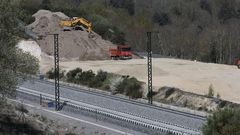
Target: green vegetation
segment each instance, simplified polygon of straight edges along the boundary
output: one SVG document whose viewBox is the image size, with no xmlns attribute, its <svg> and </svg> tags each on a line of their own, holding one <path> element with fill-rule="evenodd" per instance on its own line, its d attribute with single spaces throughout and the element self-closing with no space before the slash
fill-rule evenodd
<svg viewBox="0 0 240 135">
<path fill-rule="evenodd" d="M 55 77 L 55 72 L 53 68 L 46 73 L 46 77 L 50 79 L 54 79 Z M 59 77 L 60 79 L 64 77 L 64 75 L 65 71 L 61 71 L 60 69 Z"/>
<path fill-rule="evenodd" d="M 17 76 L 20 76 L 26 74 L 36 74 L 38 70 L 38 61 L 34 58 L 28 54 L 24 53 L 16 48 L 16 44 L 22 32 L 19 28 L 17 23 L 18 17 L 22 16 L 21 15 L 21 11 L 20 10 L 17 2 L 10 0 L 11 1 L 0 0 L 0 33 L 0 43 L 1 47 L 0 52 L 0 75 L 1 73 L 0 80 L 0 94 L 4 95 L 3 96 L 3 97 L 8 96 L 14 96 L 15 94 L 16 87 L 18 83 L 17 80 Z"/>
<path fill-rule="evenodd" d="M 78 84 L 85 85 L 89 87 L 96 88 L 100 88 L 105 90 L 109 90 L 110 89 L 109 86 L 108 81 L 110 78 L 110 74 L 101 70 L 98 71 L 96 75 L 92 70 L 84 71 L 81 70 L 83 69 L 78 68 L 75 69 L 70 71 L 66 74 L 66 81 L 72 83 Z"/>
<path fill-rule="evenodd" d="M 209 87 L 208 94 L 207 96 L 210 97 L 214 97 L 214 89 L 212 83 Z"/>
<path fill-rule="evenodd" d="M 29 54 L 23 52 L 23 51 L 16 48 L 16 45 L 18 41 L 22 36 L 24 32 L 20 29 L 19 24 L 19 19 L 21 19 L 24 14 L 20 8 L 18 1 L 12 0 L 0 0 L 0 47 L 1 45 L 0 54 L 0 109 L 0 134 L 36 134 L 34 135 L 45 134 L 39 130 L 34 127 L 30 123 L 26 123 L 23 117 L 25 113 L 28 113 L 28 110 L 21 106 L 15 108 L 6 102 L 6 97 L 15 97 L 16 93 L 16 88 L 19 82 L 19 77 L 25 77 L 28 75 L 35 75 L 38 71 L 39 67 L 37 59 L 33 57 Z M 19 113 L 24 114 L 19 116 Z"/>
<path fill-rule="evenodd" d="M 214 113 L 210 116 L 209 117 L 206 124 L 204 125 L 203 130 L 203 134 L 206 135 L 239 135 L 240 133 L 240 110 L 226 109 L 222 109 L 224 110 L 219 110 L 219 111 Z"/>
<path fill-rule="evenodd" d="M 116 76 L 124 78 L 122 81 L 120 80 L 116 87 L 116 91 L 115 93 L 125 94 L 125 95 L 135 99 L 138 98 L 142 98 L 143 95 L 142 90 L 142 83 L 135 78 L 133 77 L 129 78 L 128 76 L 113 75 L 112 73 L 108 73 L 104 71 L 100 70 L 99 70 L 96 75 L 92 70 L 84 71 L 82 69 L 78 68 L 71 70 L 64 75 L 66 73 L 62 72 L 61 73 L 61 80 L 66 82 L 78 84 L 87 86 L 92 88 L 96 88 L 108 91 L 113 91 L 110 87 L 111 83 L 111 79 L 115 77 Z M 52 79 L 54 78 L 54 72 L 55 71 L 51 70 L 47 72 L 47 78 Z"/>
<path fill-rule="evenodd" d="M 123 81 L 120 83 L 118 85 L 116 90 L 118 93 L 125 94 L 130 97 L 135 99 L 138 98 L 142 98 L 143 92 L 142 94 L 141 87 L 142 89 L 141 85 L 141 81 L 140 83 L 135 77 L 128 78 L 130 77 L 125 77 Z"/>
</svg>

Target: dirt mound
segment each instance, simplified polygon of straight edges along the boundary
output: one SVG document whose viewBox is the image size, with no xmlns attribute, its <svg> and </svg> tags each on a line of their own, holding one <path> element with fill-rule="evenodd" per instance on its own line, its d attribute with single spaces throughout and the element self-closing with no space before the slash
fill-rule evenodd
<svg viewBox="0 0 240 135">
<path fill-rule="evenodd" d="M 61 20 L 65 20 L 69 18 L 69 17 L 60 12 L 51 12 L 47 10 L 40 10 L 32 16 L 35 17 L 35 22 L 27 26 L 29 28 L 39 37 L 37 41 L 41 47 L 42 51 L 49 55 L 53 55 L 53 36 L 49 35 L 46 34 L 49 33 L 55 33 L 59 34 L 59 39 L 60 57 L 63 59 L 74 60 L 102 60 L 109 59 L 109 53 L 108 51 L 109 47 L 114 46 L 111 42 L 102 39 L 98 34 L 94 33 L 96 37 L 92 38 L 88 38 L 88 32 L 84 29 L 82 32 L 81 30 L 75 31 L 68 31 L 64 32 L 60 26 L 59 24 Z"/>
<path fill-rule="evenodd" d="M 183 91 L 177 88 L 169 87 L 161 87 L 153 98 L 155 102 L 156 101 L 157 101 L 173 105 L 182 107 L 186 107 L 191 109 L 196 110 L 208 112 L 212 112 L 218 110 L 216 109 L 229 108 L 227 107 L 234 108 L 239 108 L 240 105 L 229 101 L 224 100 L 219 97 L 211 97 L 205 96 Z"/>
</svg>

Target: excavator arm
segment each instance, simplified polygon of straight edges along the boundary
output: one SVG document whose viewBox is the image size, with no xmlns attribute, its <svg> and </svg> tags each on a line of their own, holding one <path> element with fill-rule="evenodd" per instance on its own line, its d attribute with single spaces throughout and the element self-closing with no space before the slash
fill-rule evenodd
<svg viewBox="0 0 240 135">
<path fill-rule="evenodd" d="M 86 30 L 90 33 L 92 33 L 92 23 L 87 20 L 83 18 L 78 18 L 74 20 L 73 19 L 72 25 L 74 26 L 83 24 L 84 25 L 89 29 Z"/>
<path fill-rule="evenodd" d="M 78 25 L 83 25 L 87 27 L 87 31 L 90 33 L 92 33 L 93 29 L 92 31 L 92 23 L 87 20 L 83 18 L 78 18 L 74 19 L 66 21 L 61 21 L 60 25 L 63 27 L 74 27 Z"/>
</svg>

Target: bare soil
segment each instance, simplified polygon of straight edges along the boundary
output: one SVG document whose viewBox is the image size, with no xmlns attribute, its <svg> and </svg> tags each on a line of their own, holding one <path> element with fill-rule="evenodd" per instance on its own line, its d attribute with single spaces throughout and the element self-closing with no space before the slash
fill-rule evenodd
<svg viewBox="0 0 240 135">
<path fill-rule="evenodd" d="M 237 103 L 240 103 L 240 94 L 239 90 L 240 86 L 239 80 L 240 74 L 240 70 L 236 66 L 228 65 L 217 64 L 197 62 L 186 60 L 173 59 L 165 58 L 153 58 L 153 84 L 155 92 L 160 88 L 165 86 L 178 88 L 185 91 L 202 95 L 206 95 L 208 93 L 209 87 L 212 83 L 215 98 L 218 93 L 222 99 Z M 147 83 L 147 59 L 132 59 L 134 60 L 118 61 L 111 60 L 97 61 L 74 61 L 68 62 L 68 61 L 60 63 L 61 69 L 68 71 L 79 67 L 85 70 L 90 70 L 97 71 L 101 69 L 108 72 L 123 75 L 128 75 L 136 77 L 139 80 Z M 45 67 L 52 67 L 51 63 Z"/>
</svg>

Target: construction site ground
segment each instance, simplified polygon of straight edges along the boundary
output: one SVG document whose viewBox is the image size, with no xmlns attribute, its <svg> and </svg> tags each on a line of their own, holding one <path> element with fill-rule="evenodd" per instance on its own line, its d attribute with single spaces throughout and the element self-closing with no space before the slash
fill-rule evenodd
<svg viewBox="0 0 240 135">
<path fill-rule="evenodd" d="M 212 85 L 216 96 L 218 93 L 222 99 L 238 103 L 240 103 L 240 84 L 238 81 L 240 74 L 240 70 L 236 66 L 206 63 L 175 59 L 163 58 L 153 58 L 153 84 L 155 92 L 159 88 L 164 86 L 173 87 L 179 88 L 185 91 L 203 95 L 207 95 L 210 85 Z M 61 62 L 60 65 L 62 70 L 68 71 L 75 68 L 79 67 L 85 70 L 90 70 L 97 71 L 101 69 L 108 72 L 124 75 L 128 75 L 136 77 L 139 80 L 147 83 L 147 59 L 133 59 L 124 61 L 122 60 L 117 61 L 113 60 L 97 61 L 77 61 Z M 49 62 L 48 66 L 51 67 Z"/>
</svg>

